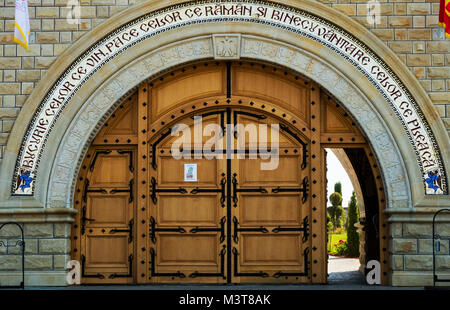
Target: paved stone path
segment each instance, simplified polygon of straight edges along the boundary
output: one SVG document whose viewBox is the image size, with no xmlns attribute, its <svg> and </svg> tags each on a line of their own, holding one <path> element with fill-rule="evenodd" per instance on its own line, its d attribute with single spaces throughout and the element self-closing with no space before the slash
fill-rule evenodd
<svg viewBox="0 0 450 310">
<path fill-rule="evenodd" d="M 329 256 L 328 261 L 328 280 L 329 284 L 333 284 L 337 285 L 342 284 L 352 284 L 365 285 L 366 283 L 364 276 L 359 272 L 360 263 L 358 258 L 345 258 L 334 256 Z"/>
</svg>

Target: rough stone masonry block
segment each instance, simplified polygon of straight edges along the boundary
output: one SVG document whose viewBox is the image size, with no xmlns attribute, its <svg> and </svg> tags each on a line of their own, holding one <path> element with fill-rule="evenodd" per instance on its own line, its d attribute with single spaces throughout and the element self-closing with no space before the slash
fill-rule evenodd
<svg viewBox="0 0 450 310">
<path fill-rule="evenodd" d="M 39 253 L 42 254 L 65 254 L 70 252 L 70 243 L 69 239 L 40 239 L 39 242 Z"/>
<path fill-rule="evenodd" d="M 436 257 L 436 269 L 439 270 L 446 270 L 446 271 L 450 270 L 450 256 L 448 255 L 439 255 L 437 256 Z"/>
<path fill-rule="evenodd" d="M 399 254 L 404 253 L 417 253 L 417 239 L 396 239 L 392 240 L 392 245 L 393 253 Z"/>
<path fill-rule="evenodd" d="M 38 240 L 36 239 L 25 239 L 25 254 L 37 254 L 38 252 Z M 8 254 L 20 254 L 21 256 L 21 250 L 22 252 L 21 246 L 16 245 L 17 241 L 21 241 L 21 239 L 9 239 L 8 242 L 10 246 L 8 248 Z"/>
<path fill-rule="evenodd" d="M 54 226 L 54 236 L 57 237 L 70 237 L 71 231 L 71 224 L 69 223 L 55 223 Z"/>
<path fill-rule="evenodd" d="M 20 228 L 15 225 L 5 225 L 0 231 L 0 237 L 21 237 L 21 232 Z"/>
<path fill-rule="evenodd" d="M 402 224 L 400 223 L 393 223 L 389 225 L 390 235 L 393 237 L 402 237 Z"/>
<path fill-rule="evenodd" d="M 21 270 L 21 255 L 1 255 L 0 258 L 0 270 Z"/>
<path fill-rule="evenodd" d="M 432 239 L 420 239 L 419 242 L 419 253 L 427 254 L 431 254 L 433 251 L 433 243 Z M 449 240 L 440 240 L 440 251 L 435 253 L 438 254 L 449 254 Z"/>
<path fill-rule="evenodd" d="M 8 254 L 7 253 L 7 247 L 5 246 L 7 243 L 7 239 L 0 239 L 0 255 Z"/>
<path fill-rule="evenodd" d="M 67 266 L 67 262 L 70 261 L 70 255 L 54 255 L 54 269 L 57 270 L 66 270 Z"/>
<path fill-rule="evenodd" d="M 405 255 L 404 257 L 405 263 L 404 261 L 405 269 L 406 270 L 432 270 L 432 255 Z"/>
<path fill-rule="evenodd" d="M 49 223 L 32 223 L 28 224 L 29 223 L 25 224 L 25 236 L 28 237 L 52 237 L 53 235 L 53 224 Z"/>
<path fill-rule="evenodd" d="M 450 237 L 450 223 L 439 223 L 437 224 L 436 225 L 436 232 L 439 236 L 444 237 Z"/>
<path fill-rule="evenodd" d="M 53 260 L 52 255 L 27 255 L 29 256 L 25 256 L 25 269 L 28 270 L 51 270 L 53 266 Z"/>
<path fill-rule="evenodd" d="M 431 237 L 432 231 L 432 225 L 427 223 L 407 223 L 403 224 L 403 236 L 406 237 Z"/>
<path fill-rule="evenodd" d="M 391 262 L 392 262 L 391 265 L 394 271 L 395 270 L 403 270 L 403 255 L 392 255 Z"/>
</svg>

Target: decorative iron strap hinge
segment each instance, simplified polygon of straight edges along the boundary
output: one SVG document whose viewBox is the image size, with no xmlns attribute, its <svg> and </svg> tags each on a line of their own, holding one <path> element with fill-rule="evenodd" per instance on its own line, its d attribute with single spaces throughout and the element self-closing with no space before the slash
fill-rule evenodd
<svg viewBox="0 0 450 310">
<path fill-rule="evenodd" d="M 302 145 L 302 161 L 301 168 L 302 170 L 306 168 L 307 164 L 306 158 L 307 156 L 307 148 L 306 150 L 307 143 L 306 143 L 294 132 L 287 126 L 281 123 L 279 125 L 281 130 L 282 130 L 290 135 L 297 141 Z"/>
<path fill-rule="evenodd" d="M 298 188 L 285 188 L 277 187 L 272 189 L 272 193 L 289 192 L 297 192 L 302 193 L 302 203 L 304 203 L 307 201 L 308 195 L 308 186 L 309 186 L 308 182 L 308 178 L 309 177 L 305 176 L 302 181 L 302 187 Z"/>
<path fill-rule="evenodd" d="M 219 228 L 199 228 L 198 226 L 194 228 L 193 228 L 189 231 L 190 233 L 205 232 L 221 232 L 220 239 L 219 237 L 220 243 L 224 242 L 225 238 L 225 228 L 226 218 L 225 216 L 221 219 L 220 223 L 221 227 Z"/>
<path fill-rule="evenodd" d="M 186 230 L 183 228 L 179 226 L 178 228 L 156 228 L 156 221 L 151 215 L 150 220 L 150 237 L 153 243 L 155 244 L 156 242 L 156 232 L 171 232 L 186 233 Z"/>
<path fill-rule="evenodd" d="M 268 193 L 268 192 L 265 188 L 261 187 L 257 188 L 243 188 L 239 189 L 237 188 L 238 182 L 236 177 L 237 175 L 238 174 L 234 173 L 232 178 L 233 192 L 232 198 L 234 207 L 237 207 L 238 200 L 237 193 L 240 192 L 256 192 L 264 194 Z"/>
<path fill-rule="evenodd" d="M 133 255 L 131 254 L 128 256 L 129 270 L 128 274 L 120 274 L 114 273 L 109 276 L 110 279 L 119 278 L 128 278 L 133 276 L 133 271 L 132 267 L 133 263 Z"/>
<path fill-rule="evenodd" d="M 104 279 L 105 277 L 104 275 L 100 273 L 89 275 L 85 273 L 85 269 L 86 257 L 83 255 L 81 255 L 81 267 L 82 277 L 87 278 L 95 278 Z"/>
<path fill-rule="evenodd" d="M 99 150 L 98 152 L 97 150 L 89 167 L 90 172 L 91 171 L 93 171 L 95 164 L 98 158 L 98 155 L 102 154 L 106 155 L 111 153 L 113 151 L 109 150 Z"/>
<path fill-rule="evenodd" d="M 262 226 L 261 226 L 258 228 L 240 228 L 238 227 L 239 223 L 236 217 L 235 215 L 233 218 L 234 231 L 233 234 L 233 239 L 236 244 L 239 241 L 238 232 L 246 231 L 244 232 L 255 232 L 268 233 L 269 231 L 268 229 Z"/>
<path fill-rule="evenodd" d="M 225 272 L 225 261 L 226 247 L 224 244 L 223 247 L 219 254 L 220 258 L 220 260 L 221 268 L 219 273 L 204 273 L 196 271 L 195 271 L 189 275 L 190 278 L 205 277 L 222 277 L 222 279 L 226 279 Z"/>
<path fill-rule="evenodd" d="M 178 271 L 174 273 L 157 273 L 155 269 L 155 262 L 156 254 L 154 249 L 152 248 L 150 248 L 151 262 L 151 267 L 150 269 L 151 273 L 150 277 L 156 276 L 160 276 L 175 277 L 184 278 L 186 277 L 185 274 L 179 271 Z"/>
<path fill-rule="evenodd" d="M 283 227 L 279 226 L 273 229 L 272 232 L 275 233 L 284 232 L 301 231 L 303 232 L 303 236 L 302 239 L 303 243 L 307 241 L 309 236 L 308 229 L 309 224 L 308 223 L 308 216 L 306 216 L 303 220 L 303 227 Z"/>
<path fill-rule="evenodd" d="M 129 229 L 112 229 L 108 232 L 111 234 L 117 233 L 120 232 L 128 232 L 129 236 L 128 241 L 130 244 L 133 240 L 133 233 L 134 219 L 131 219 L 129 222 L 128 227 L 129 225 Z"/>
<path fill-rule="evenodd" d="M 266 115 L 250 113 L 251 112 L 239 111 L 233 111 L 233 118 L 234 124 L 236 127 L 237 121 L 237 115 L 243 115 L 252 117 L 257 119 L 260 120 L 266 119 L 267 117 Z M 238 130 L 237 132 L 235 127 L 233 130 L 233 135 L 236 140 L 238 137 Z"/>
<path fill-rule="evenodd" d="M 152 176 L 150 188 L 151 188 L 151 198 L 153 203 L 156 204 L 157 202 L 157 193 L 175 193 L 186 194 L 187 192 L 186 188 L 180 187 L 176 189 L 157 189 L 157 182 L 155 178 L 153 177 Z"/>
<path fill-rule="evenodd" d="M 81 226 L 80 230 L 82 235 L 84 235 L 85 231 L 86 223 L 86 221 L 95 221 L 95 219 L 91 219 L 86 217 L 86 206 L 83 206 L 81 211 Z"/>
<path fill-rule="evenodd" d="M 303 251 L 304 261 L 304 271 L 299 273 L 295 273 L 285 272 L 279 271 L 274 274 L 273 277 L 278 278 L 282 277 L 297 276 L 295 277 L 302 276 L 308 276 L 309 265 L 308 256 L 309 252 L 309 248 L 305 248 L 304 253 Z"/>
<path fill-rule="evenodd" d="M 265 272 L 261 271 L 257 272 L 246 273 L 242 273 L 238 272 L 238 256 L 239 254 L 236 248 L 234 246 L 232 251 L 234 259 L 234 276 L 237 277 L 245 277 L 243 276 L 252 277 L 261 277 L 265 278 L 269 276 L 269 274 Z"/>
<path fill-rule="evenodd" d="M 110 190 L 110 194 L 125 192 L 125 193 L 129 193 L 129 203 L 132 203 L 134 199 L 133 194 L 133 189 L 134 181 L 132 178 L 129 183 L 129 189 L 114 189 Z"/>
<path fill-rule="evenodd" d="M 128 154 L 129 156 L 129 170 L 130 172 L 134 172 L 133 159 L 133 151 L 129 150 L 118 150 L 117 153 L 120 154 Z"/>
<path fill-rule="evenodd" d="M 222 178 L 220 182 L 221 189 L 202 189 L 197 187 L 191 190 L 190 193 L 191 194 L 204 193 L 221 193 L 220 204 L 221 202 L 221 207 L 224 208 L 225 207 L 226 195 L 225 190 L 226 192 L 226 180 L 225 173 L 222 173 Z"/>
<path fill-rule="evenodd" d="M 172 128 L 169 128 L 168 131 L 162 134 L 161 135 L 152 145 L 151 143 L 152 151 L 152 162 L 151 164 L 153 169 L 156 171 L 157 167 L 156 158 L 156 148 L 158 144 L 171 134 L 172 130 Z"/>
<path fill-rule="evenodd" d="M 90 182 L 89 179 L 86 178 L 84 184 L 82 200 L 86 203 L 87 201 L 87 193 L 98 193 L 107 194 L 107 191 L 104 189 L 89 189 Z"/>
</svg>

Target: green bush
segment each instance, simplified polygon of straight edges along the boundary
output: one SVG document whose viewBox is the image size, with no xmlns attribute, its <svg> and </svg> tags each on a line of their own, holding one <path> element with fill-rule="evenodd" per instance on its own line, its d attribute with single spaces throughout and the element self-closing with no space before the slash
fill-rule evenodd
<svg viewBox="0 0 450 310">
<path fill-rule="evenodd" d="M 340 219 L 342 215 L 344 210 L 343 209 L 340 205 L 340 203 L 342 200 L 342 195 L 337 192 L 335 192 L 330 195 L 330 201 L 332 205 L 332 206 L 328 207 L 327 209 L 329 216 L 330 214 L 331 222 L 333 223 L 333 227 L 336 228 L 341 226 Z"/>
<path fill-rule="evenodd" d="M 359 221 L 359 213 L 357 201 L 356 196 L 354 191 L 353 191 L 351 199 L 349 203 L 348 212 L 347 240 L 347 251 L 346 255 L 350 257 L 359 257 L 359 234 L 356 227 L 353 225 Z"/>
</svg>

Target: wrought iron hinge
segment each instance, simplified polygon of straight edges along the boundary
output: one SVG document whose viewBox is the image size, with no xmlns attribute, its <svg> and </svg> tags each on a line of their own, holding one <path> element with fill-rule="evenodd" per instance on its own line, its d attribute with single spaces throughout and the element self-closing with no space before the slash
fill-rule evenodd
<svg viewBox="0 0 450 310">
<path fill-rule="evenodd" d="M 150 187 L 151 189 L 151 198 L 153 203 L 156 204 L 157 202 L 157 193 L 162 193 L 160 192 L 167 193 L 175 193 L 186 194 L 187 192 L 186 188 L 180 187 L 176 189 L 157 189 L 157 182 L 155 178 L 153 177 L 152 176 L 151 183 Z"/>
<path fill-rule="evenodd" d="M 156 232 L 171 232 L 186 233 L 186 230 L 180 226 L 176 228 L 156 228 L 156 221 L 151 215 L 150 220 L 150 229 L 149 234 L 150 232 L 150 238 L 155 245 L 156 241 Z"/>
<path fill-rule="evenodd" d="M 81 226 L 80 231 L 83 236 L 85 232 L 86 222 L 87 221 L 95 221 L 95 219 L 91 219 L 86 217 L 86 206 L 83 206 L 81 211 Z"/>
<path fill-rule="evenodd" d="M 130 172 L 134 172 L 133 159 L 133 151 L 129 150 L 118 150 L 117 153 L 122 154 L 128 154 L 129 156 L 129 170 Z"/>
<path fill-rule="evenodd" d="M 308 186 L 309 186 L 308 182 L 308 178 L 309 177 L 305 176 L 302 181 L 302 187 L 298 188 L 285 188 L 277 187 L 272 189 L 272 193 L 289 192 L 297 192 L 302 193 L 302 203 L 304 203 L 307 201 L 308 195 Z"/>
<path fill-rule="evenodd" d="M 93 171 L 95 164 L 98 158 L 98 155 L 103 154 L 105 154 L 106 155 L 111 153 L 111 150 L 100 150 L 96 151 L 96 152 L 90 165 L 89 168 L 90 171 Z"/>
<path fill-rule="evenodd" d="M 245 277 L 243 276 L 251 277 L 262 277 L 264 278 L 269 276 L 269 274 L 265 272 L 261 271 L 257 272 L 246 273 L 242 273 L 238 272 L 238 256 L 239 254 L 236 248 L 234 246 L 232 251 L 234 259 L 234 276 L 237 277 Z"/>
<path fill-rule="evenodd" d="M 287 126 L 284 124 L 280 123 L 279 125 L 281 130 L 282 130 L 290 135 L 297 141 L 302 145 L 302 161 L 301 168 L 302 170 L 306 168 L 307 164 L 306 158 L 307 156 L 307 148 L 306 150 L 307 143 L 303 141 L 300 137 Z"/>
<path fill-rule="evenodd" d="M 110 279 L 119 278 L 128 278 L 133 276 L 133 268 L 132 270 L 133 262 L 133 255 L 131 254 L 128 256 L 129 270 L 128 274 L 122 274 L 114 273 L 109 276 Z"/>
<path fill-rule="evenodd" d="M 226 218 L 225 216 L 221 219 L 220 223 L 221 227 L 219 228 L 199 228 L 198 226 L 194 228 L 193 228 L 189 231 L 190 233 L 205 232 L 221 232 L 220 239 L 219 237 L 220 243 L 224 242 L 225 238 L 225 228 Z"/>
<path fill-rule="evenodd" d="M 185 274 L 179 271 L 178 271 L 174 273 L 157 273 L 155 269 L 155 262 L 156 254 L 154 249 L 152 248 L 150 248 L 151 262 L 151 266 L 150 270 L 151 272 L 151 276 L 161 276 L 174 277 L 185 278 L 186 276 Z"/>
<path fill-rule="evenodd" d="M 91 193 L 93 192 L 98 193 L 107 194 L 107 191 L 104 189 L 89 189 L 90 182 L 89 179 L 86 178 L 84 183 L 83 194 L 82 199 L 85 204 L 87 201 L 87 193 Z"/>
<path fill-rule="evenodd" d="M 233 218 L 234 231 L 233 232 L 233 239 L 236 244 L 239 241 L 238 232 L 246 231 L 244 232 L 255 232 L 268 233 L 269 231 L 268 229 L 262 226 L 261 226 L 257 228 L 240 228 L 238 227 L 239 223 L 236 217 L 235 215 Z"/>
<path fill-rule="evenodd" d="M 104 275 L 100 273 L 89 275 L 85 273 L 85 267 L 86 257 L 83 255 L 81 255 L 81 265 L 82 277 L 87 278 L 95 278 L 104 279 L 105 277 Z"/>
<path fill-rule="evenodd" d="M 112 189 L 110 192 L 110 194 L 118 193 L 122 192 L 126 192 L 129 193 L 129 203 L 132 203 L 134 199 L 133 194 L 133 189 L 134 181 L 132 178 L 129 183 L 129 189 Z"/>
<path fill-rule="evenodd" d="M 232 179 L 233 191 L 232 198 L 234 207 L 237 207 L 238 198 L 237 195 L 238 192 L 258 192 L 264 194 L 268 193 L 268 192 L 265 188 L 261 187 L 257 188 L 243 188 L 239 189 L 237 188 L 238 182 L 236 177 L 237 175 L 235 172 Z"/>
<path fill-rule="evenodd" d="M 191 190 L 190 193 L 191 194 L 204 193 L 221 193 L 220 204 L 221 202 L 221 207 L 224 208 L 225 207 L 226 195 L 225 191 L 226 189 L 226 180 L 225 173 L 222 173 L 222 178 L 220 182 L 221 189 L 202 189 L 197 187 Z"/>
<path fill-rule="evenodd" d="M 117 233 L 120 232 L 128 232 L 129 236 L 128 241 L 130 244 L 133 240 L 133 233 L 134 219 L 131 219 L 129 222 L 128 227 L 129 225 L 129 229 L 112 229 L 108 232 L 111 234 Z"/>
<path fill-rule="evenodd" d="M 189 275 L 190 278 L 205 277 L 221 277 L 224 279 L 226 279 L 225 272 L 225 261 L 226 247 L 224 244 L 219 254 L 221 263 L 221 268 L 219 273 L 207 273 L 195 271 Z"/>
<path fill-rule="evenodd" d="M 303 227 L 283 227 L 279 226 L 273 229 L 272 232 L 274 233 L 290 231 L 301 231 L 303 232 L 303 236 L 302 239 L 303 243 L 307 241 L 309 236 L 308 229 L 309 224 L 308 223 L 308 216 L 306 216 L 303 220 Z"/>
<path fill-rule="evenodd" d="M 274 274 L 273 277 L 277 278 L 285 276 L 285 277 L 294 276 L 298 277 L 299 276 L 308 276 L 309 264 L 308 258 L 309 254 L 309 248 L 305 248 L 304 252 L 303 250 L 304 262 L 304 270 L 303 272 L 295 273 L 285 272 L 279 271 Z"/>
<path fill-rule="evenodd" d="M 233 117 L 234 125 L 238 124 L 237 123 L 237 115 L 242 115 L 249 116 L 255 118 L 259 120 L 262 120 L 267 118 L 267 116 L 262 114 L 258 114 L 242 111 L 233 111 Z M 233 135 L 236 140 L 238 137 L 238 132 L 237 132 L 234 127 L 233 131 Z"/>
<path fill-rule="evenodd" d="M 171 134 L 172 130 L 172 128 L 169 128 L 168 131 L 162 134 L 161 135 L 151 146 L 152 146 L 152 167 L 155 171 L 157 169 L 156 156 L 156 148 L 158 144 Z"/>
</svg>

